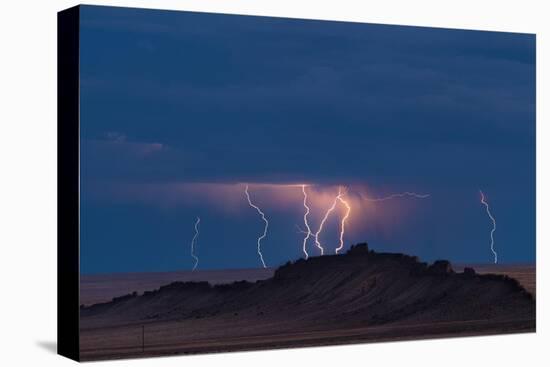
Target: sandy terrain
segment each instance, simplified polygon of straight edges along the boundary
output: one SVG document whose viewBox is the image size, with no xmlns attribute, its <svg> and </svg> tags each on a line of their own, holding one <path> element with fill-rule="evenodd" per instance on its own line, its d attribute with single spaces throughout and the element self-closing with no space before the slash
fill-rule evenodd
<svg viewBox="0 0 550 367">
<path fill-rule="evenodd" d="M 196 337 L 201 331 L 183 322 L 170 322 L 159 324 L 147 324 L 140 326 L 130 326 L 120 327 L 109 330 L 108 335 L 103 332 L 84 333 L 82 342 L 81 357 L 82 361 L 124 358 L 134 358 L 183 354 L 212 353 L 275 348 L 286 348 L 357 343 L 424 339 L 431 338 L 471 336 L 529 332 L 535 331 L 535 319 L 515 320 L 493 322 L 485 320 L 474 320 L 454 322 L 443 322 L 408 325 L 336 329 L 298 332 L 294 331 L 234 337 Z M 215 327 L 225 327 L 221 324 Z"/>
</svg>

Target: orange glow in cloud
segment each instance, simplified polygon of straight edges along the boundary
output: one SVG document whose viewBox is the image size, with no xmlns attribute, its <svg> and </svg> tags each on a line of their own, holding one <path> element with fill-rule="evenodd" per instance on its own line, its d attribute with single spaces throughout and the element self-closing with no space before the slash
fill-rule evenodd
<svg viewBox="0 0 550 367">
<path fill-rule="evenodd" d="M 409 191 L 378 196 L 365 184 L 357 183 L 346 188 L 330 184 L 318 184 L 307 182 L 283 183 L 196 182 L 148 183 L 131 183 L 99 181 L 90 183 L 91 188 L 88 198 L 94 200 L 138 203 L 168 209 L 184 206 L 207 208 L 211 211 L 237 216 L 246 213 L 252 207 L 261 215 L 256 208 L 266 208 L 275 213 L 287 213 L 291 219 L 296 215 L 296 223 L 303 222 L 304 226 L 300 231 L 303 235 L 299 237 L 300 249 L 305 259 L 311 256 L 313 251 L 322 255 L 328 250 L 322 239 L 329 228 L 333 228 L 332 219 L 337 219 L 339 227 L 336 231 L 336 253 L 343 251 L 345 238 L 362 237 L 371 231 L 393 231 L 401 217 L 406 217 L 410 207 L 399 203 L 390 203 L 394 200 L 410 198 L 415 199 L 426 199 L 430 194 L 417 194 Z M 263 260 L 261 248 L 267 235 L 267 223 L 265 230 L 258 239 L 258 256 Z M 254 195 L 245 197 L 251 202 L 243 200 L 243 192 Z"/>
<path fill-rule="evenodd" d="M 157 207 L 170 208 L 182 206 L 192 206 L 207 207 L 211 210 L 235 214 L 247 211 L 246 201 L 243 202 L 242 197 L 246 184 L 242 183 L 212 182 L 183 182 L 161 183 L 136 183 L 98 181 L 89 183 L 90 193 L 88 198 L 97 201 L 139 203 Z M 304 184 L 307 192 L 307 204 L 310 208 L 308 219 L 310 226 L 314 214 L 324 210 L 334 202 L 335 185 L 316 185 L 305 182 L 293 184 L 265 183 L 248 183 L 249 191 L 262 200 L 262 206 L 278 211 L 302 212 L 304 208 L 302 187 Z M 354 196 L 352 200 L 360 200 L 360 196 Z"/>
</svg>

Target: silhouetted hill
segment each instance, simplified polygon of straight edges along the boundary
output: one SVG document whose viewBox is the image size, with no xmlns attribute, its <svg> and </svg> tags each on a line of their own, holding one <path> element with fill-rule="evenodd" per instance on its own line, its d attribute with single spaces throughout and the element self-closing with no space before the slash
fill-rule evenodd
<svg viewBox="0 0 550 367">
<path fill-rule="evenodd" d="M 477 274 L 469 267 L 459 274 L 453 271 L 449 262 L 444 260 L 437 261 L 430 265 L 408 255 L 372 252 L 365 243 L 353 246 L 346 254 L 308 258 L 287 263 L 276 270 L 272 278 L 251 282 L 242 281 L 229 284 L 212 285 L 206 282 L 175 282 L 140 295 L 135 293 L 115 298 L 110 302 L 81 308 L 81 327 L 86 328 L 158 321 L 212 319 L 227 322 L 237 319 L 258 325 L 277 324 L 282 331 L 287 324 L 289 329 L 298 325 L 309 330 L 390 324 L 399 325 L 445 321 L 535 319 L 535 303 L 532 297 L 516 280 L 503 275 Z"/>
</svg>

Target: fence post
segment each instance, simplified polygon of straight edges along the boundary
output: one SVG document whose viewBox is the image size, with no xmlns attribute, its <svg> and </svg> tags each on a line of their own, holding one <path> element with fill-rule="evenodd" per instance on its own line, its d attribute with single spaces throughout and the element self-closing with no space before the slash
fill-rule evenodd
<svg viewBox="0 0 550 367">
<path fill-rule="evenodd" d="M 144 353 L 145 347 L 145 327 L 146 326 L 142 325 L 142 353 Z"/>
</svg>

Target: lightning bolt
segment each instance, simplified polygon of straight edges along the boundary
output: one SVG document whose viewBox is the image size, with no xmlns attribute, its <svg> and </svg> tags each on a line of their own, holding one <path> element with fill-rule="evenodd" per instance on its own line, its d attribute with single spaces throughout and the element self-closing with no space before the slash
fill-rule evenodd
<svg viewBox="0 0 550 367">
<path fill-rule="evenodd" d="M 303 219 L 304 217 L 304 223 L 306 227 L 307 231 L 308 232 L 302 231 L 307 235 L 304 237 L 303 244 L 303 251 L 305 255 L 305 259 L 307 260 L 309 256 L 307 251 L 306 246 L 307 241 L 312 235 L 311 229 L 307 220 L 307 217 L 310 212 L 310 208 L 307 204 L 307 194 L 305 189 L 305 185 L 302 185 L 302 191 L 304 196 L 303 205 L 305 209 L 306 210 Z"/>
<path fill-rule="evenodd" d="M 398 193 L 389 195 L 389 196 L 378 198 L 365 198 L 365 200 L 372 202 L 378 202 L 390 200 L 395 198 L 404 197 L 408 196 L 411 197 L 422 199 L 426 198 L 430 196 L 430 194 L 420 194 L 413 192 L 405 192 L 401 193 Z"/>
<path fill-rule="evenodd" d="M 258 236 L 257 245 L 257 251 L 261 261 L 264 268 L 267 268 L 266 264 L 265 264 L 261 250 L 261 240 L 265 238 L 266 237 L 269 224 L 268 220 L 266 219 L 265 215 L 260 209 L 260 208 L 252 203 L 248 190 L 248 184 L 246 184 L 245 189 L 245 194 L 247 198 L 249 205 L 257 211 L 260 215 L 262 219 L 265 223 L 263 234 L 259 237 Z"/>
<path fill-rule="evenodd" d="M 492 230 L 491 230 L 490 234 L 491 242 L 490 246 L 491 250 L 494 255 L 494 262 L 496 265 L 497 261 L 497 253 L 494 249 L 494 239 L 493 235 L 496 230 L 496 221 L 494 217 L 492 215 L 490 211 L 489 205 L 485 199 L 485 197 L 484 193 L 480 190 L 479 190 L 481 197 L 481 203 L 486 207 L 486 211 L 488 216 L 492 222 L 493 224 Z"/>
<path fill-rule="evenodd" d="M 192 269 L 193 272 L 196 268 L 199 262 L 199 258 L 195 255 L 195 246 L 197 238 L 198 238 L 199 232 L 200 217 L 197 217 L 195 224 L 195 233 L 192 239 L 191 244 L 191 255 L 195 261 L 195 263 Z"/>
<path fill-rule="evenodd" d="M 315 243 L 316 245 L 319 249 L 322 256 L 324 253 L 324 249 L 322 245 L 319 240 L 319 235 L 322 231 L 325 223 L 331 213 L 335 208 L 342 195 L 342 191 L 341 187 L 339 187 L 339 191 L 332 204 L 326 212 L 324 216 L 314 237 L 315 237 Z"/>
<path fill-rule="evenodd" d="M 341 219 L 340 240 L 339 246 L 334 250 L 337 255 L 339 251 L 343 248 L 344 244 L 343 237 L 344 239 L 345 229 L 345 224 L 350 214 L 351 210 L 351 208 L 348 202 L 346 202 L 341 196 L 337 199 L 346 207 L 346 213 L 342 219 Z"/>
</svg>

